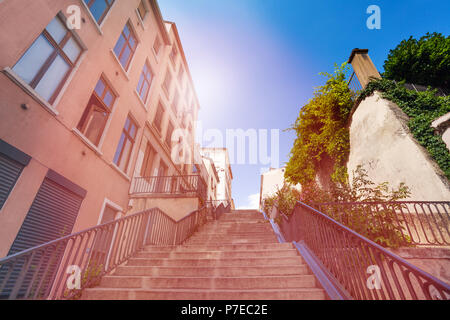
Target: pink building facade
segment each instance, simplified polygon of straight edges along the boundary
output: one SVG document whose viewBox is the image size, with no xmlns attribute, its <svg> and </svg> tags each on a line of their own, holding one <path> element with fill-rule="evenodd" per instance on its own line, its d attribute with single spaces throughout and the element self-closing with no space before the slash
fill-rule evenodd
<svg viewBox="0 0 450 320">
<path fill-rule="evenodd" d="M 67 234 L 119 218 L 130 212 L 131 204 L 130 198 L 135 177 L 166 176 L 180 176 L 192 174 L 192 156 L 194 145 L 195 127 L 199 106 L 189 69 L 175 24 L 163 20 L 157 2 L 152 0 L 6 0 L 0 3 L 0 113 L 0 258 Z M 173 151 L 174 145 L 186 145 L 185 151 Z M 79 17 L 79 29 L 75 23 L 74 18 Z"/>
</svg>

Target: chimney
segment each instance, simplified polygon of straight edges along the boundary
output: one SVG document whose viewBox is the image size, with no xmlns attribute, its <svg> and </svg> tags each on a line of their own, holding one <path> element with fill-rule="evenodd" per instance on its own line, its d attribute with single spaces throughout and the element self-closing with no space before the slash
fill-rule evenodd
<svg viewBox="0 0 450 320">
<path fill-rule="evenodd" d="M 369 83 L 372 78 L 376 78 L 381 79 L 381 77 L 375 66 L 370 58 L 368 54 L 369 49 L 362 49 L 356 48 L 352 50 L 348 63 L 352 65 L 354 72 L 358 79 L 363 89 Z"/>
</svg>

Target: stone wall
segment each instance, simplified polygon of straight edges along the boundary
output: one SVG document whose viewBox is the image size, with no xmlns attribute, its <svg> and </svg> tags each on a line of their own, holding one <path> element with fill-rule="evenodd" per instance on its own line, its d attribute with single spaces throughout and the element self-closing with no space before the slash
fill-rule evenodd
<svg viewBox="0 0 450 320">
<path fill-rule="evenodd" d="M 419 201 L 450 201 L 450 183 L 438 166 L 431 158 L 425 149 L 416 142 L 407 126 L 408 118 L 396 104 L 380 97 L 380 93 L 376 92 L 361 102 L 353 114 L 350 129 L 350 153 L 347 167 L 351 182 L 353 172 L 360 164 L 365 166 L 370 179 L 377 184 L 388 180 L 391 187 L 396 187 L 403 181 L 411 190 L 410 200 Z"/>
</svg>

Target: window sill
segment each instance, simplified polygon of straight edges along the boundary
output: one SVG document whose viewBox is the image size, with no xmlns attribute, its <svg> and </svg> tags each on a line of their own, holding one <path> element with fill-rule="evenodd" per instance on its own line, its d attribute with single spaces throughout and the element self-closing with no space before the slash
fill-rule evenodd
<svg viewBox="0 0 450 320">
<path fill-rule="evenodd" d="M 103 154 L 99 149 L 99 148 L 92 143 L 87 137 L 85 137 L 83 133 L 81 133 L 78 129 L 74 128 L 73 127 L 72 132 L 83 142 L 93 151 L 99 156 L 103 156 Z"/>
<path fill-rule="evenodd" d="M 139 101 L 141 106 L 145 109 L 146 112 L 148 112 L 147 104 L 143 101 L 139 94 L 135 89 L 134 92 L 136 96 Z M 147 96 L 147 103 L 148 103 L 149 96 L 148 98 Z"/>
<path fill-rule="evenodd" d="M 44 107 L 44 109 L 54 116 L 58 116 L 59 112 L 43 98 L 31 87 L 18 76 L 11 68 L 7 67 L 2 70 L 2 71 L 6 76 L 16 84 L 25 92 L 32 98 L 42 106 Z"/>
<path fill-rule="evenodd" d="M 117 57 L 113 50 L 114 49 L 110 49 L 110 52 L 116 62 L 120 68 L 120 69 L 128 81 L 130 81 L 130 79 L 127 71 L 125 70 L 120 62 Z M 131 62 L 130 63 L 131 65 Z"/>
<path fill-rule="evenodd" d="M 129 182 L 131 182 L 131 178 L 116 165 L 115 163 L 111 162 L 110 165 L 114 170 L 118 172 L 121 176 Z"/>
<path fill-rule="evenodd" d="M 90 19 L 93 23 L 97 30 L 100 35 L 103 35 L 103 33 L 101 29 L 101 27 L 97 22 L 95 18 L 93 16 L 90 10 L 86 4 L 83 0 L 80 0 L 80 1 L 87 12 L 87 16 L 88 15 Z M 104 18 L 102 22 L 105 21 L 108 14 L 104 17 Z M 110 10 L 108 11 L 111 11 L 111 7 Z"/>
</svg>

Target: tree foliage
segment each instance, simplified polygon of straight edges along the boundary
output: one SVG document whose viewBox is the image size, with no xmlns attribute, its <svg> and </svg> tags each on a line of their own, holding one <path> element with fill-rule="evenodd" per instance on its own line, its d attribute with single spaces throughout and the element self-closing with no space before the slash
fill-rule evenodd
<svg viewBox="0 0 450 320">
<path fill-rule="evenodd" d="M 429 33 L 417 40 L 411 36 L 408 40 L 403 40 L 395 49 L 391 50 L 384 64 L 384 77 L 391 80 L 402 81 L 404 80 L 409 83 L 418 84 L 449 89 L 450 87 L 450 36 L 446 37 L 439 33 Z"/>
<path fill-rule="evenodd" d="M 314 182 L 302 186 L 302 190 L 300 200 L 318 209 L 329 216 L 365 237 L 383 246 L 392 248 L 411 245 L 411 239 L 407 236 L 401 223 L 398 223 L 402 218 L 395 213 L 403 205 L 394 202 L 407 198 L 410 194 L 410 188 L 401 182 L 396 188 L 391 188 L 388 182 L 384 182 L 377 184 L 370 180 L 366 169 L 360 164 L 353 173 L 353 177 L 350 184 L 340 184 L 334 183 L 330 189 L 326 191 L 321 188 Z M 361 203 L 381 203 L 390 203 L 383 205 L 376 204 L 368 205 Z M 344 206 L 345 203 L 353 203 L 353 205 Z M 333 203 L 333 204 L 319 206 L 326 203 Z"/>
<path fill-rule="evenodd" d="M 291 150 L 290 159 L 286 167 L 285 177 L 288 182 L 305 184 L 314 180 L 317 173 L 320 169 L 322 160 L 326 157 L 332 158 L 334 166 L 332 176 L 332 180 L 340 182 L 346 182 L 347 178 L 345 163 L 349 152 L 349 133 L 346 125 L 353 103 L 352 99 L 353 93 L 349 90 L 346 79 L 347 64 L 340 66 L 335 65 L 335 70 L 333 74 L 325 73 L 320 73 L 328 78 L 324 86 L 317 88 L 312 99 L 301 109 L 298 117 L 292 129 L 296 131 L 297 137 Z"/>
<path fill-rule="evenodd" d="M 288 184 L 284 184 L 282 188 L 278 188 L 276 192 L 273 195 L 264 197 L 264 212 L 269 213 L 271 212 L 273 206 L 276 205 L 279 210 L 286 215 L 290 215 L 295 205 L 300 198 L 300 191 Z"/>
</svg>

